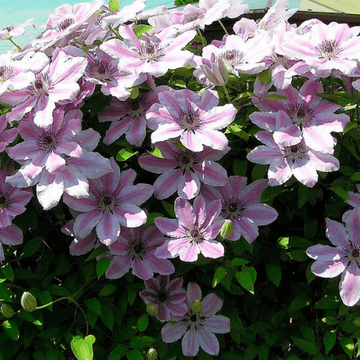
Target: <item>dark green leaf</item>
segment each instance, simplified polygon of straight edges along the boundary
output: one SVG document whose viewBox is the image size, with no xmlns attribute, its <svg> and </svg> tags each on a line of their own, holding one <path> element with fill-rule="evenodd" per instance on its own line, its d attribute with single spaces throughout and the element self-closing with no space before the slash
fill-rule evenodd
<svg viewBox="0 0 360 360">
<path fill-rule="evenodd" d="M 33 255 L 39 248 L 42 243 L 42 237 L 39 236 L 29 241 L 25 244 L 23 249 L 24 257 L 29 257 Z"/>
<path fill-rule="evenodd" d="M 2 324 L 4 330 L 7 336 L 11 339 L 15 341 L 19 340 L 19 336 L 20 332 L 17 323 L 13 320 L 8 319 L 10 320 L 5 320 Z"/>
<path fill-rule="evenodd" d="M 354 343 L 352 339 L 351 338 L 343 337 L 345 338 L 340 338 L 340 343 L 343 349 L 350 359 L 352 356 L 354 352 Z"/>
<path fill-rule="evenodd" d="M 104 286 L 100 292 L 99 296 L 108 296 L 114 293 L 117 289 L 116 285 L 114 284 L 108 284 Z"/>
<path fill-rule="evenodd" d="M 332 332 L 328 331 L 325 334 L 324 340 L 325 346 L 325 350 L 327 355 L 330 352 L 336 341 L 336 334 Z"/>
<path fill-rule="evenodd" d="M 316 345 L 308 341 L 291 336 L 292 339 L 297 347 L 298 347 L 303 351 L 311 355 L 315 355 L 318 353 L 318 349 Z"/>
<path fill-rule="evenodd" d="M 288 311 L 290 312 L 298 310 L 309 305 L 310 305 L 311 299 L 309 295 L 305 293 L 300 293 L 294 298 L 289 307 Z"/>
<path fill-rule="evenodd" d="M 8 263 L 1 267 L 1 271 L 4 277 L 12 282 L 14 281 L 14 272 L 11 265 Z"/>
<path fill-rule="evenodd" d="M 265 263 L 265 270 L 267 275 L 269 279 L 275 286 L 279 287 L 282 275 L 281 268 L 278 263 L 273 262 L 271 263 Z"/>
<path fill-rule="evenodd" d="M 98 277 L 99 277 L 105 273 L 111 261 L 111 259 L 107 258 L 100 258 L 97 263 L 96 266 L 96 272 Z"/>
<path fill-rule="evenodd" d="M 144 359 L 141 353 L 138 349 L 133 349 L 135 350 L 130 350 L 126 355 L 127 359 L 130 360 L 142 360 Z"/>
<path fill-rule="evenodd" d="M 85 261 L 89 261 L 92 260 L 98 256 L 108 251 L 109 249 L 104 245 L 102 245 L 93 250 L 90 254 Z"/>
<path fill-rule="evenodd" d="M 264 70 L 260 73 L 258 75 L 259 80 L 264 84 L 268 84 L 270 83 L 272 78 L 271 74 L 271 70 L 269 69 L 265 69 L 267 70 Z"/>
<path fill-rule="evenodd" d="M 149 319 L 147 314 L 144 314 L 138 319 L 137 326 L 140 332 L 141 330 L 141 332 L 145 331 L 148 326 L 149 323 Z"/>
<path fill-rule="evenodd" d="M 111 306 L 103 306 L 101 310 L 100 318 L 103 323 L 112 331 L 113 330 L 114 322 L 114 315 Z"/>
<path fill-rule="evenodd" d="M 333 309 L 338 308 L 341 304 L 341 303 L 339 298 L 335 296 L 325 295 L 325 297 L 320 300 L 315 304 L 315 308 L 320 309 Z"/>
<path fill-rule="evenodd" d="M 121 344 L 117 346 L 116 346 L 114 350 L 110 353 L 107 359 L 108 360 L 118 360 L 123 358 L 126 354 L 128 349 L 127 348 L 125 344 Z"/>
<path fill-rule="evenodd" d="M 100 315 L 101 311 L 101 304 L 97 298 L 93 298 L 85 301 L 85 304 L 89 310 L 98 315 Z"/>
<path fill-rule="evenodd" d="M 226 275 L 227 274 L 227 270 L 224 268 L 220 266 L 215 270 L 215 271 L 212 283 L 212 286 L 215 287 L 221 282 Z"/>
<path fill-rule="evenodd" d="M 256 280 L 257 274 L 256 270 L 252 267 L 246 267 L 244 266 L 241 271 L 240 271 L 236 273 L 236 277 L 241 286 L 243 287 L 251 293 L 254 294 L 254 284 Z"/>
</svg>

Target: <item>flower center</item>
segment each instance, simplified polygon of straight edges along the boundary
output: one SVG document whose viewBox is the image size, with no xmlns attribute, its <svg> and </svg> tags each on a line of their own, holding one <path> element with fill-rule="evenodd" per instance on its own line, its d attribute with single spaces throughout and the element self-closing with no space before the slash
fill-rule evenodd
<svg viewBox="0 0 360 360">
<path fill-rule="evenodd" d="M 7 80 L 13 75 L 14 71 L 12 67 L 6 66 L 1 66 L 0 69 L 0 82 L 5 82 Z"/>
<path fill-rule="evenodd" d="M 158 294 L 158 299 L 159 303 L 163 303 L 161 304 L 167 303 L 168 299 L 168 295 L 166 291 L 164 290 L 166 289 L 161 289 Z"/>
<path fill-rule="evenodd" d="M 43 151 L 47 152 L 52 150 L 56 148 L 56 146 L 57 142 L 55 137 L 51 134 L 48 134 L 44 136 L 38 141 L 38 145 Z"/>
<path fill-rule="evenodd" d="M 203 237 L 202 234 L 199 229 L 193 228 L 188 231 L 188 237 L 190 238 L 190 242 L 192 242 L 199 243 L 203 241 Z"/>
<path fill-rule="evenodd" d="M 188 114 L 183 114 L 180 119 L 180 126 L 184 129 L 193 131 L 193 132 L 200 127 L 200 118 L 197 112 L 195 110 L 195 112 Z"/>
<path fill-rule="evenodd" d="M 12 26 L 8 26 L 10 27 L 6 27 L 2 29 L 5 30 L 9 32 L 13 30 L 15 28 Z"/>
<path fill-rule="evenodd" d="M 68 18 L 59 23 L 54 29 L 60 32 L 61 32 L 65 31 L 68 27 L 74 23 L 74 19 L 70 18 Z"/>
<path fill-rule="evenodd" d="M 232 199 L 223 207 L 222 212 L 226 213 L 226 216 L 232 216 L 236 218 L 242 217 L 241 216 L 241 211 L 245 208 L 242 204 L 238 199 Z"/>
<path fill-rule="evenodd" d="M 223 61 L 226 66 L 232 68 L 236 66 L 236 65 L 240 63 L 244 55 L 243 53 L 238 50 L 232 49 L 234 50 L 227 50 L 219 56 Z"/>
<path fill-rule="evenodd" d="M 288 158 L 294 162 L 295 160 L 300 159 L 300 160 L 305 158 L 307 155 L 306 145 L 305 144 L 303 140 L 298 144 L 290 146 L 285 146 L 283 151 L 285 159 L 286 158 Z"/>
<path fill-rule="evenodd" d="M 132 244 L 130 245 L 132 249 L 132 260 L 136 259 L 134 258 L 140 258 L 142 261 L 142 256 L 145 252 L 145 248 L 144 244 L 140 241 L 138 242 L 132 242 Z"/>
<path fill-rule="evenodd" d="M 360 260 L 360 245 L 358 244 L 353 244 L 352 242 L 352 248 L 350 252 L 349 251 L 349 256 L 351 260 L 351 261 L 355 261 L 359 266 Z"/>
<path fill-rule="evenodd" d="M 5 208 L 6 204 L 6 197 L 3 195 L 1 195 L 0 198 L 0 210 L 3 210 Z"/>
<path fill-rule="evenodd" d="M 29 86 L 29 88 L 32 92 L 32 96 L 34 97 L 38 97 L 41 95 L 49 96 L 48 92 L 52 85 L 52 84 L 48 75 L 39 74 L 41 75 L 37 75 L 35 80 L 33 84 Z"/>
<path fill-rule="evenodd" d="M 106 194 L 101 198 L 100 205 L 102 209 L 106 211 L 106 210 L 111 212 L 112 213 L 113 213 L 113 209 L 115 205 L 115 203 L 114 199 L 110 196 Z"/>
<path fill-rule="evenodd" d="M 313 118 L 313 110 L 309 109 L 308 105 L 303 103 L 300 103 L 295 105 L 291 105 L 288 107 L 293 123 L 302 126 Z"/>
<path fill-rule="evenodd" d="M 317 48 L 319 54 L 319 58 L 324 59 L 330 60 L 331 59 L 336 59 L 341 51 L 342 51 L 341 46 L 340 48 L 339 43 L 334 40 L 324 40 Z"/>
<path fill-rule="evenodd" d="M 101 60 L 97 60 L 96 59 L 95 64 L 90 64 L 89 67 L 89 73 L 95 78 L 101 81 L 111 81 L 114 77 L 114 73 L 116 72 L 116 68 L 113 66 L 111 66 L 109 62 Z"/>
<path fill-rule="evenodd" d="M 147 42 L 143 44 L 142 44 L 139 51 L 138 52 L 140 56 L 141 60 L 148 62 L 157 62 L 164 54 L 162 48 L 161 48 L 155 43 Z"/>
</svg>

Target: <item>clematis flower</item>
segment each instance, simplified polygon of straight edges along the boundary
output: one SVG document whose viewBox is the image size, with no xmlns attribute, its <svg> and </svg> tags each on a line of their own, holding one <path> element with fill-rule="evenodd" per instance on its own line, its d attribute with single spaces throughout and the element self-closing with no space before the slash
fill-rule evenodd
<svg viewBox="0 0 360 360">
<path fill-rule="evenodd" d="M 225 150 L 228 144 L 228 141 L 224 133 L 219 130 L 224 128 L 234 120 L 237 112 L 236 108 L 231 104 L 227 104 L 223 106 L 217 106 L 219 102 L 219 98 L 216 92 L 211 90 L 205 90 L 202 96 L 187 89 L 182 90 L 165 92 L 159 94 L 159 104 L 154 104 L 147 113 L 146 117 L 150 128 L 155 130 L 151 135 L 151 139 L 152 143 L 179 138 L 181 143 L 188 149 L 194 152 L 198 152 L 203 150 L 205 145 L 217 150 Z"/>
<path fill-rule="evenodd" d="M 104 138 L 104 143 L 108 145 L 111 144 L 125 134 L 126 139 L 131 145 L 141 146 L 146 136 L 146 112 L 154 103 L 158 101 L 158 95 L 157 91 L 156 91 L 139 94 L 136 99 L 129 99 L 126 101 L 120 101 L 114 97 L 111 101 L 111 104 L 99 113 L 98 116 L 100 122 L 108 121 L 112 121 L 110 128 L 108 129 Z"/>
<path fill-rule="evenodd" d="M 139 157 L 139 165 L 146 170 L 154 173 L 161 174 L 154 183 L 154 196 L 159 199 L 164 199 L 170 196 L 177 191 L 179 196 L 186 199 L 191 199 L 197 196 L 201 186 L 200 182 L 210 185 L 217 186 L 225 185 L 227 181 L 227 173 L 225 169 L 215 161 L 220 159 L 230 148 L 226 148 L 223 152 L 206 147 L 203 151 L 197 152 L 193 152 L 186 149 L 182 149 L 169 142 L 162 142 L 156 144 L 162 155 L 162 159 L 151 155 L 143 155 Z"/>
<path fill-rule="evenodd" d="M 12 225 L 2 228 L 0 228 L 0 262 L 5 260 L 4 250 L 2 245 L 19 245 L 23 243 L 23 235 L 22 230 L 18 227 L 16 225 L 12 224 Z"/>
<path fill-rule="evenodd" d="M 219 354 L 219 343 L 214 333 L 222 334 L 230 332 L 230 319 L 221 315 L 214 315 L 222 308 L 223 302 L 216 294 L 208 294 L 201 302 L 202 294 L 200 287 L 194 283 L 189 283 L 187 290 L 187 300 L 188 312 L 184 316 L 171 319 L 177 321 L 174 325 L 173 321 L 166 324 L 161 330 L 161 334 L 162 340 L 166 343 L 172 343 L 182 338 L 182 351 L 185 356 L 196 356 L 200 347 L 207 353 L 215 356 Z"/>
<path fill-rule="evenodd" d="M 3 93 L 0 97 L 0 101 L 13 107 L 12 111 L 7 114 L 7 119 L 10 123 L 15 120 L 18 121 L 27 113 L 33 109 L 35 110 L 34 121 L 37 126 L 44 127 L 51 125 L 53 121 L 52 113 L 55 108 L 56 103 L 62 100 L 70 100 L 74 98 L 79 90 L 79 86 L 76 81 L 83 75 L 87 63 L 86 59 L 79 57 L 73 57 L 66 55 L 64 51 L 55 51 L 53 59 L 49 67 L 46 67 L 41 71 L 33 75 L 32 83 L 26 89 Z"/>
<path fill-rule="evenodd" d="M 160 258 L 172 258 L 179 256 L 180 260 L 188 262 L 196 261 L 200 252 L 206 257 L 218 258 L 224 255 L 224 248 L 222 244 L 215 240 L 224 222 L 225 221 L 217 219 L 221 209 L 221 200 L 214 201 L 207 205 L 202 197 L 195 198 L 193 206 L 187 201 L 181 198 L 176 198 L 174 207 L 177 220 L 160 217 L 155 219 L 155 224 L 161 232 L 174 239 L 164 241 L 166 242 L 156 250 L 155 255 Z"/>
<path fill-rule="evenodd" d="M 183 316 L 188 310 L 185 300 L 186 300 L 186 292 L 182 289 L 183 279 L 181 278 L 177 278 L 170 281 L 169 276 L 165 275 L 160 275 L 144 281 L 145 283 L 146 289 L 141 292 L 140 295 L 147 305 L 152 304 L 156 305 L 157 311 L 156 318 L 162 321 L 166 321 L 175 316 Z"/>
<path fill-rule="evenodd" d="M 108 245 L 110 252 L 113 257 L 105 273 L 106 277 L 110 279 L 116 279 L 121 277 L 128 272 L 131 267 L 133 275 L 142 279 L 147 280 L 153 277 L 154 272 L 164 275 L 172 274 L 175 270 L 173 264 L 168 260 L 159 258 L 155 256 L 155 250 L 164 243 L 165 239 L 160 231 L 154 226 L 142 226 L 130 229 L 125 227 L 116 241 Z"/>
<path fill-rule="evenodd" d="M 253 112 L 250 116 L 251 121 L 263 129 L 271 132 L 275 131 L 277 120 L 277 112 L 281 110 L 288 115 L 295 126 L 291 130 L 295 131 L 296 126 L 300 130 L 306 143 L 311 149 L 325 153 L 333 153 L 336 141 L 330 132 L 342 132 L 345 126 L 350 120 L 349 116 L 345 114 L 336 114 L 335 111 L 339 110 L 341 106 L 320 97 L 317 93 L 323 93 L 323 88 L 321 82 L 309 80 L 305 82 L 299 91 L 290 85 L 287 89 L 278 90 L 278 94 L 286 97 L 286 100 L 272 99 L 262 99 L 259 101 L 255 98 L 253 99 L 254 103 L 262 112 Z"/>
<path fill-rule="evenodd" d="M 141 184 L 133 185 L 136 175 L 135 171 L 131 169 L 121 172 L 113 157 L 110 160 L 112 172 L 97 179 L 89 180 L 89 197 L 79 199 L 67 194 L 64 195 L 64 202 L 72 209 L 81 213 L 75 219 L 73 230 L 76 237 L 83 238 L 90 234 L 91 230 L 96 226 L 96 233 L 100 241 L 105 245 L 109 245 L 115 242 L 118 238 L 120 234 L 121 226 L 133 228 L 141 226 L 146 222 L 147 218 L 146 214 L 139 206 L 149 198 L 153 192 L 153 186 L 146 184 Z"/>
<path fill-rule="evenodd" d="M 51 126 L 44 129 L 35 125 L 30 113 L 20 122 L 18 130 L 24 141 L 7 150 L 10 157 L 19 162 L 23 166 L 14 174 L 7 177 L 6 181 L 14 186 L 22 188 L 37 184 L 37 198 L 45 210 L 56 206 L 64 192 L 76 197 L 89 196 L 89 186 L 88 179 L 98 178 L 112 170 L 109 160 L 104 158 L 99 154 L 91 151 L 97 146 L 100 135 L 92 129 L 81 131 L 81 122 L 82 114 L 80 110 L 71 110 L 65 114 L 64 108 L 57 108 L 54 112 L 54 120 Z"/>
<path fill-rule="evenodd" d="M 285 41 L 279 46 L 278 51 L 281 55 L 285 55 L 293 59 L 304 61 L 309 67 L 310 71 L 317 77 L 327 77 L 333 72 L 339 72 L 345 75 L 351 75 L 356 70 L 358 61 L 360 60 L 358 50 L 360 43 L 359 30 L 357 27 L 351 28 L 346 24 L 340 24 L 333 22 L 327 25 L 321 22 L 312 26 L 311 31 L 300 35 L 295 33 L 290 33 L 286 34 Z"/>
<path fill-rule="evenodd" d="M 272 186 L 281 185 L 291 178 L 292 175 L 305 186 L 309 187 L 313 187 L 316 183 L 318 179 L 317 171 L 328 172 L 339 170 L 339 163 L 337 159 L 331 155 L 312 150 L 308 147 L 303 139 L 297 144 L 289 146 L 282 146 L 275 140 L 274 135 L 268 132 L 259 132 L 254 136 L 264 144 L 255 148 L 247 155 L 247 159 L 255 163 L 264 165 L 271 164 L 268 171 L 269 185 Z"/>
<path fill-rule="evenodd" d="M 121 62 L 121 68 L 125 71 L 132 71 L 136 73 L 147 73 L 153 76 L 158 77 L 162 76 L 170 69 L 174 69 L 188 65 L 191 61 L 193 57 L 192 53 L 186 50 L 181 50 L 195 37 L 196 31 L 188 31 L 180 35 L 177 34 L 176 30 L 170 28 L 162 30 L 161 32 L 150 37 L 144 33 L 140 40 L 135 34 L 133 30 L 130 26 L 122 25 L 119 29 L 119 33 L 124 38 L 124 42 L 117 39 L 111 39 L 100 45 L 100 49 L 109 55 Z"/>
<path fill-rule="evenodd" d="M 261 196 L 263 192 L 268 186 L 268 181 L 264 179 L 256 180 L 247 186 L 247 177 L 231 176 L 228 182 L 225 186 L 215 188 L 211 191 L 207 188 L 206 195 L 206 201 L 212 201 L 216 199 L 221 199 L 222 203 L 222 209 L 220 216 L 225 219 L 231 219 L 233 226 L 233 234 L 226 238 L 233 241 L 238 240 L 242 235 L 246 240 L 250 244 L 256 239 L 259 234 L 258 230 L 258 226 L 271 224 L 277 218 L 278 214 L 275 209 L 266 204 L 261 203 Z"/>
<path fill-rule="evenodd" d="M 307 255 L 316 261 L 312 264 L 311 271 L 316 275 L 325 278 L 334 278 L 341 274 L 341 280 L 339 286 L 341 299 L 346 306 L 354 306 L 360 299 L 360 243 L 359 238 L 360 210 L 356 207 L 347 218 L 346 226 L 340 223 L 327 218 L 326 221 L 327 226 L 326 235 L 330 241 L 335 247 L 320 244 L 309 247 L 306 251 Z"/>
<path fill-rule="evenodd" d="M 0 152 L 3 152 L 8 144 L 12 142 L 16 137 L 18 132 L 16 128 L 12 128 L 7 130 L 5 130 L 7 123 L 6 116 L 1 114 L 0 119 Z"/>
<path fill-rule="evenodd" d="M 0 40 L 7 40 L 12 39 L 13 36 L 23 35 L 25 32 L 24 26 L 25 27 L 30 26 L 34 29 L 37 27 L 31 22 L 33 19 L 34 18 L 30 19 L 23 24 L 19 25 L 15 27 L 13 26 L 5 27 L 4 29 L 0 30 Z"/>
</svg>

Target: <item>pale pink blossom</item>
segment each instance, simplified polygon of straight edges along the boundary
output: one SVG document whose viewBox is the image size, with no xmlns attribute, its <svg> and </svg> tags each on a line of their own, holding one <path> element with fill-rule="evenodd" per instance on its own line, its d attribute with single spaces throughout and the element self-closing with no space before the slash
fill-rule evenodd
<svg viewBox="0 0 360 360">
<path fill-rule="evenodd" d="M 139 157 L 139 165 L 146 170 L 157 174 L 161 174 L 154 183 L 154 196 L 159 199 L 164 199 L 170 196 L 177 191 L 179 196 L 186 199 L 191 199 L 195 197 L 199 194 L 201 183 L 216 186 L 220 186 L 225 185 L 228 179 L 226 170 L 216 162 L 230 150 L 227 147 L 224 151 L 220 151 L 205 147 L 203 151 L 195 152 L 186 149 L 182 149 L 169 142 L 163 142 L 155 144 L 162 154 L 162 159 L 150 154 L 143 155 Z"/>
<path fill-rule="evenodd" d="M 147 280 L 152 278 L 155 272 L 164 275 L 169 275 L 176 271 L 170 260 L 160 259 L 155 255 L 155 250 L 163 244 L 165 240 L 162 233 L 153 225 L 148 227 L 144 225 L 139 227 L 130 229 L 125 227 L 116 241 L 108 245 L 110 252 L 113 257 L 105 274 L 108 279 L 116 279 L 121 277 L 127 273 L 131 267 L 133 275 L 142 279 Z"/>
<path fill-rule="evenodd" d="M 166 240 L 164 244 L 156 250 L 155 255 L 161 258 L 173 258 L 179 256 L 181 261 L 191 262 L 196 261 L 200 252 L 205 257 L 218 258 L 224 255 L 224 248 L 222 244 L 215 239 L 225 221 L 217 219 L 221 211 L 221 200 L 216 200 L 207 205 L 202 197 L 195 198 L 193 206 L 186 200 L 181 198 L 176 198 L 174 207 L 177 220 L 160 217 L 155 218 L 155 224 L 161 232 L 173 239 Z"/>
<path fill-rule="evenodd" d="M 200 287 L 194 283 L 189 283 L 187 290 L 187 302 L 188 312 L 183 316 L 178 316 L 174 318 L 162 328 L 161 333 L 162 340 L 166 343 L 172 343 L 182 338 L 182 351 L 185 356 L 193 357 L 197 355 L 200 346 L 207 354 L 218 356 L 220 349 L 218 340 L 214 334 L 222 334 L 230 332 L 230 319 L 222 315 L 215 315 L 221 308 L 224 302 L 214 293 L 208 294 L 201 302 L 202 294 Z M 198 310 L 199 306 L 202 309 Z M 194 308 L 194 302 L 196 305 Z"/>
<path fill-rule="evenodd" d="M 146 184 L 141 184 L 133 185 L 136 175 L 135 171 L 131 169 L 121 172 L 119 167 L 113 158 L 110 159 L 112 172 L 97 179 L 89 180 L 89 196 L 85 198 L 76 198 L 67 194 L 64 195 L 64 202 L 72 209 L 81 213 L 76 218 L 73 230 L 76 237 L 83 238 L 90 234 L 93 228 L 96 227 L 96 233 L 100 241 L 106 245 L 110 245 L 116 241 L 120 234 L 121 227 L 128 227 L 132 228 L 141 226 L 147 221 L 147 215 L 139 206 L 149 198 L 153 192 L 153 186 Z"/>
<path fill-rule="evenodd" d="M 219 100 L 218 94 L 214 91 L 210 90 L 206 90 L 200 95 L 187 89 L 175 91 L 163 92 L 159 94 L 159 103 L 152 106 L 147 113 L 148 126 L 155 130 L 151 135 L 152 144 L 170 139 L 179 139 L 182 144 L 188 149 L 194 152 L 198 152 L 203 150 L 205 145 L 217 150 L 225 150 L 228 144 L 228 141 L 224 133 L 220 131 L 235 120 L 237 109 L 231 104 L 227 104 L 222 106 L 218 106 Z"/>
<path fill-rule="evenodd" d="M 316 275 L 325 278 L 334 278 L 341 274 L 341 280 L 339 285 L 340 291 L 340 296 L 343 302 L 347 306 L 354 306 L 360 299 L 360 245 L 359 238 L 360 210 L 357 208 L 347 217 L 346 226 L 340 223 L 327 218 L 326 221 L 327 226 L 326 235 L 330 241 L 335 247 L 324 245 L 316 245 L 309 247 L 306 251 L 307 255 L 316 261 L 311 265 L 311 271 Z"/>
</svg>

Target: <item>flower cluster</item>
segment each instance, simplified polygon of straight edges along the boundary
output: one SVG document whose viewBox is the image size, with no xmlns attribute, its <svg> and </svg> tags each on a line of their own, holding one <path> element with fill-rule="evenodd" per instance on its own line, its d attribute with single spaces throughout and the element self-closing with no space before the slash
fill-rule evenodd
<svg viewBox="0 0 360 360">
<path fill-rule="evenodd" d="M 339 104 L 326 99 L 323 78 L 331 76 L 344 83 L 350 99 L 360 87 L 359 28 L 353 29 L 344 24 L 315 22 L 300 26 L 290 26 L 288 19 L 295 12 L 287 10 L 285 1 L 279 0 L 258 23 L 243 18 L 234 24 L 233 33 L 206 45 L 203 36 L 196 37 L 197 31 L 224 17 L 235 18 L 245 13 L 249 7 L 236 0 L 200 0 L 198 8 L 190 5 L 181 9 L 144 11 L 146 0 L 138 0 L 120 10 L 104 5 L 102 0 L 59 7 L 46 23 L 44 32 L 23 49 L 0 56 L 0 160 L 0 242 L 7 245 L 19 245 L 23 239 L 22 230 L 11 222 L 23 212 L 32 195 L 32 187 L 36 187 L 36 205 L 46 211 L 62 205 L 73 217 L 63 222 L 62 232 L 72 237 L 70 254 L 80 256 L 96 248 L 104 251 L 97 257 L 110 262 L 104 273 L 108 279 L 119 279 L 129 273 L 145 281 L 145 288 L 140 294 L 148 308 L 161 321 L 170 321 L 161 330 L 162 340 L 167 344 L 181 339 L 184 356 L 197 356 L 200 346 L 207 354 L 219 355 L 219 342 L 215 335 L 230 332 L 230 319 L 216 314 L 224 303 L 216 294 L 209 294 L 201 302 L 202 292 L 197 284 L 189 281 L 186 293 L 182 288 L 183 278 L 171 278 L 182 262 L 221 261 L 235 240 L 250 246 L 260 235 L 259 226 L 269 225 L 277 219 L 279 213 L 262 198 L 267 187 L 285 184 L 293 175 L 303 185 L 313 188 L 319 179 L 318 172 L 332 172 L 341 168 L 334 149 L 338 141 L 333 133 L 342 133 L 350 119 Z M 346 226 L 327 218 L 327 236 L 335 247 L 316 245 L 309 248 L 306 254 L 316 260 L 311 269 L 316 275 L 329 278 L 342 274 L 339 294 L 346 305 L 353 306 L 360 300 L 360 243 L 358 239 L 360 216 L 360 197 L 350 192 L 348 204 L 355 206 L 343 218 Z M 240 155 L 254 163 L 268 166 L 268 180 L 257 177 L 254 170 L 251 183 L 246 175 L 247 167 L 227 161 Z M 30 21 L 21 26 L 0 32 L 0 40 L 22 34 L 25 26 L 34 26 Z M 252 145 L 258 139 L 262 144 L 253 149 L 238 144 L 238 138 Z M 258 109 L 244 110 L 244 100 Z M 147 20 L 149 25 L 137 24 L 137 20 Z M 0 262 L 6 258 L 0 247 Z M 163 205 L 171 218 L 163 216 Z"/>
</svg>

